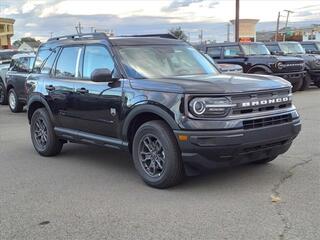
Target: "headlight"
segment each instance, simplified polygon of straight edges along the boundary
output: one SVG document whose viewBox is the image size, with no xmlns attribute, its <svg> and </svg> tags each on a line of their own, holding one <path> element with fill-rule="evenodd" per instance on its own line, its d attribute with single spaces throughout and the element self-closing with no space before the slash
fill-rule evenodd
<svg viewBox="0 0 320 240">
<path fill-rule="evenodd" d="M 196 97 L 198 98 L 193 98 L 189 103 L 189 110 L 192 114 L 193 115 L 197 117 L 216 117 L 223 116 L 227 115 L 232 107 L 236 106 L 235 104 L 231 104 L 230 100 L 227 98 L 202 98 Z"/>
<path fill-rule="evenodd" d="M 277 68 L 281 70 L 282 69 L 285 67 L 283 63 L 282 62 L 278 62 L 276 65 Z"/>
<path fill-rule="evenodd" d="M 319 65 L 320 65 L 320 59 L 318 57 L 315 61 L 316 64 Z"/>
</svg>

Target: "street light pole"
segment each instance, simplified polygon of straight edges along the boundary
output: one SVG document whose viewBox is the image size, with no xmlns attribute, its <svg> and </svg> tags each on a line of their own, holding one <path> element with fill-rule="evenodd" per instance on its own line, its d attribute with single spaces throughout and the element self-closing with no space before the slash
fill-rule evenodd
<svg viewBox="0 0 320 240">
<path fill-rule="evenodd" d="M 290 13 L 293 13 L 293 11 L 287 10 L 283 10 L 288 13 L 287 14 L 287 15 L 285 27 L 285 32 L 287 30 L 288 22 Z M 286 39 L 286 36 L 284 32 L 283 37 L 283 41 L 287 40 Z"/>
<path fill-rule="evenodd" d="M 239 20 L 240 4 L 240 0 L 236 0 L 236 10 L 235 25 L 235 42 L 239 42 Z"/>
<path fill-rule="evenodd" d="M 275 39 L 275 41 L 278 41 L 279 30 L 280 20 L 281 14 L 282 13 L 278 12 L 277 25 Z"/>
</svg>

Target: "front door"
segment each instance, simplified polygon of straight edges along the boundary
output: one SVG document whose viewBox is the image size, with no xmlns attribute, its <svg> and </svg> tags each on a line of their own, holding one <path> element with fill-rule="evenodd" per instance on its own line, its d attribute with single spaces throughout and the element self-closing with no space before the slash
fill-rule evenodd
<svg viewBox="0 0 320 240">
<path fill-rule="evenodd" d="M 99 69 L 104 69 L 106 68 L 115 73 L 115 64 L 111 55 L 107 48 L 103 45 L 89 45 L 85 47 L 82 64 L 82 79 L 76 80 L 75 83 L 75 95 L 73 96 L 72 109 L 72 114 L 77 117 L 77 125 L 80 130 L 88 133 L 106 136 L 108 137 L 119 138 L 120 125 L 119 125 L 122 106 L 122 81 L 119 80 L 112 83 L 102 82 L 95 82 L 91 81 L 91 75 L 94 70 Z"/>
</svg>

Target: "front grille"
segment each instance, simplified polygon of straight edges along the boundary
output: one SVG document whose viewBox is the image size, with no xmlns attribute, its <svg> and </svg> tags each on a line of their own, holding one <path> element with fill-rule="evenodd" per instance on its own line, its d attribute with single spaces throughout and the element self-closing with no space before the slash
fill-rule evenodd
<svg viewBox="0 0 320 240">
<path fill-rule="evenodd" d="M 273 69 L 276 71 L 274 72 L 283 73 L 299 72 L 304 70 L 304 63 L 300 61 L 292 62 L 293 61 L 285 62 L 287 61 L 283 62 L 282 60 L 282 64 L 283 63 L 285 67 L 282 69 L 281 70 L 277 68 Z"/>
<path fill-rule="evenodd" d="M 290 90 L 289 89 L 285 89 L 283 90 L 271 91 L 254 93 L 252 94 L 244 94 L 236 95 L 231 97 L 232 103 L 236 105 L 232 108 L 232 115 L 246 114 L 264 112 L 268 111 L 272 111 L 281 109 L 288 108 L 292 106 L 290 94 Z M 243 106 L 243 103 L 253 102 L 267 100 L 272 99 L 283 98 L 288 96 L 289 100 L 290 101 L 282 102 L 277 102 L 265 104 L 261 104 L 252 106 Z"/>
<path fill-rule="evenodd" d="M 292 117 L 291 114 L 287 114 L 285 115 L 270 117 L 262 118 L 250 120 L 247 120 L 243 121 L 243 128 L 247 130 L 248 129 L 254 129 L 269 126 L 274 125 L 278 125 L 283 123 L 287 123 L 292 121 Z"/>
</svg>

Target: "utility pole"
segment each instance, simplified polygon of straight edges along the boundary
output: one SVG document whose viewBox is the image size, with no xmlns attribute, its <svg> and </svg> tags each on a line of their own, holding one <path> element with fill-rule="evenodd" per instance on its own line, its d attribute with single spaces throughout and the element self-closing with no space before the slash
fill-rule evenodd
<svg viewBox="0 0 320 240">
<path fill-rule="evenodd" d="M 239 42 L 239 20 L 240 4 L 240 0 L 236 0 L 236 11 L 235 16 L 236 14 L 235 21 L 235 42 Z"/>
<path fill-rule="evenodd" d="M 279 30 L 280 22 L 281 12 L 278 12 L 277 22 L 276 33 L 275 37 L 275 41 L 278 41 Z"/>
<path fill-rule="evenodd" d="M 82 32 L 83 26 L 82 28 L 80 21 L 76 27 L 75 25 L 75 28 L 77 32 L 77 34 L 81 34 Z"/>
<path fill-rule="evenodd" d="M 203 42 L 203 29 L 200 29 L 200 35 L 199 35 L 201 46 Z"/>
<path fill-rule="evenodd" d="M 288 22 L 290 13 L 293 13 L 293 11 L 287 10 L 283 10 L 288 13 L 287 14 L 287 15 L 285 27 L 285 32 L 287 30 Z M 286 39 L 286 35 L 284 32 L 283 37 L 283 41 L 287 40 Z"/>
<path fill-rule="evenodd" d="M 50 32 L 50 38 L 54 37 L 53 36 L 53 33 L 55 32 Z"/>
<path fill-rule="evenodd" d="M 227 26 L 227 42 L 230 42 L 230 23 L 228 23 Z"/>
</svg>

